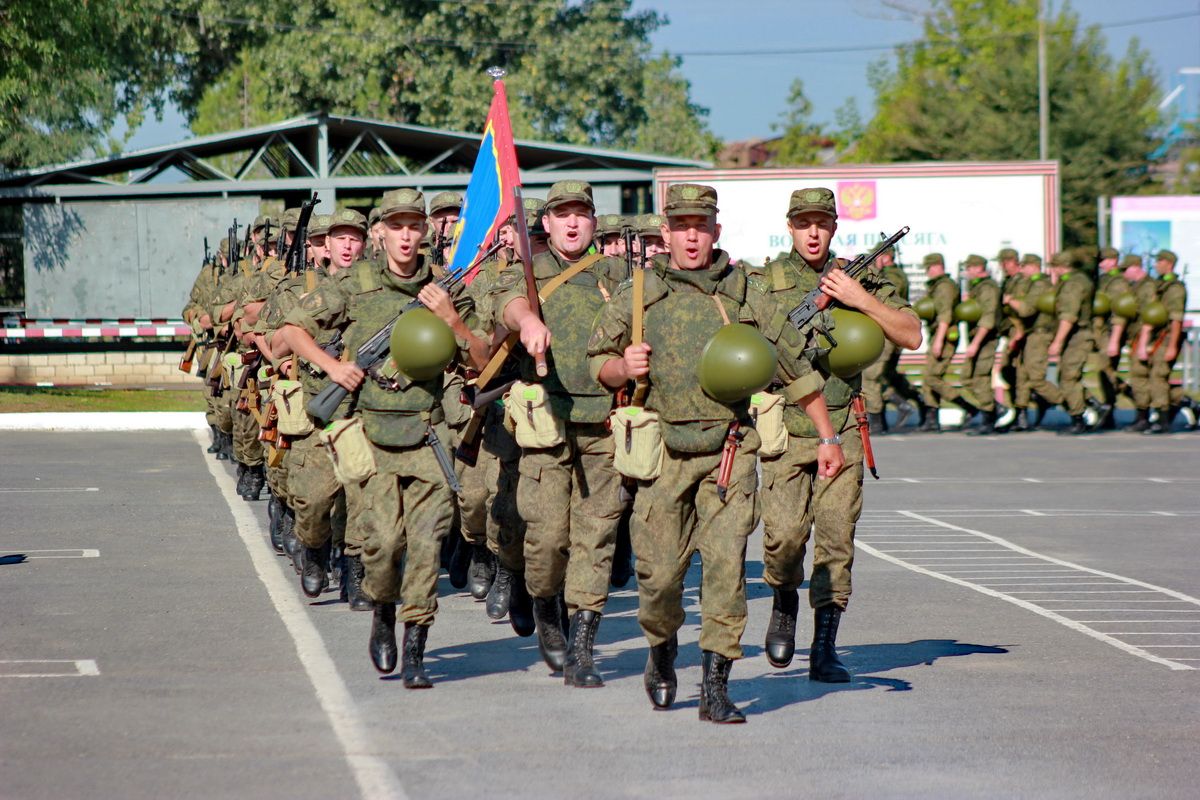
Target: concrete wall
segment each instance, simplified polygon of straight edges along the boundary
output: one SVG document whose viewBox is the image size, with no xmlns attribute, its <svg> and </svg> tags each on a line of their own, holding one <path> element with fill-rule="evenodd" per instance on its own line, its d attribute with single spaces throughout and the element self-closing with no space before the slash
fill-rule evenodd
<svg viewBox="0 0 1200 800">
<path fill-rule="evenodd" d="M 203 383 L 193 375 L 180 372 L 177 365 L 184 349 L 182 345 L 175 351 L 118 352 L 110 351 L 78 353 L 54 353 L 0 354 L 0 385 L 32 385 L 48 383 L 58 386 L 89 386 L 199 388 Z"/>
</svg>

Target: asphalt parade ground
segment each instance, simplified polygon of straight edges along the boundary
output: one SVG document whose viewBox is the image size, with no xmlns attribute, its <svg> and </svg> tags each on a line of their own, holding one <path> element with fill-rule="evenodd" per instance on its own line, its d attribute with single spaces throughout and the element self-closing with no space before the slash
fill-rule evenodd
<svg viewBox="0 0 1200 800">
<path fill-rule="evenodd" d="M 747 570 L 750 618 L 730 695 L 749 714 L 746 726 L 718 726 L 698 721 L 698 566 L 688 575 L 688 621 L 681 634 L 679 701 L 670 712 L 653 712 L 641 686 L 647 647 L 636 622 L 636 588 L 614 591 L 597 638 L 605 689 L 567 689 L 541 663 L 534 639 L 520 639 L 446 580 L 426 659 L 435 689 L 415 692 L 375 673 L 366 654 L 370 614 L 349 612 L 333 590 L 316 601 L 304 599 L 293 571 L 267 542 L 266 502 L 248 504 L 235 496 L 232 468 L 212 460 L 194 432 L 72 433 L 0 432 L 0 798 L 460 798 L 888 797 L 1193 798 L 1200 776 L 1200 434 L 1073 437 L 1045 433 L 974 438 L 956 434 L 878 438 L 875 444 L 882 480 L 868 482 L 850 612 L 843 618 L 839 647 L 855 679 L 848 685 L 809 682 L 806 659 L 812 617 L 802 614 L 797 658 L 788 670 L 771 670 L 761 649 L 771 596 L 761 579 L 761 539 L 752 539 Z"/>
</svg>

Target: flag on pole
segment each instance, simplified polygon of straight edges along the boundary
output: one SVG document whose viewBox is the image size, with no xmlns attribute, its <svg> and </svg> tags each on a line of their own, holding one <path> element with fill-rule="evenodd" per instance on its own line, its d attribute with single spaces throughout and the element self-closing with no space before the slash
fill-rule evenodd
<svg viewBox="0 0 1200 800">
<path fill-rule="evenodd" d="M 466 192 L 458 221 L 454 229 L 454 247 L 447 259 L 451 274 L 465 270 L 491 244 L 500 226 L 514 211 L 514 187 L 520 185 L 519 172 L 509 116 L 504 82 L 498 77 L 493 81 L 494 92 L 478 154 Z"/>
</svg>

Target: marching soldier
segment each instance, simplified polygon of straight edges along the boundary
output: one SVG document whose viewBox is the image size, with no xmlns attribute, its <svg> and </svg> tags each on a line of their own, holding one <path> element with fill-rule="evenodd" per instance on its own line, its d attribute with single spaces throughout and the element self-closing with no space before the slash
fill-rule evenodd
<svg viewBox="0 0 1200 800">
<path fill-rule="evenodd" d="M 1082 381 L 1083 371 L 1092 348 L 1091 314 L 1094 297 L 1094 286 L 1077 254 L 1059 252 L 1051 258 L 1051 273 L 1057 277 L 1055 308 L 1057 327 L 1048 350 L 1049 357 L 1059 357 L 1058 374 L 1063 406 L 1073 421 L 1067 432 L 1077 435 L 1086 433 L 1090 430 L 1082 417 L 1087 407 L 1086 391 Z"/>
<path fill-rule="evenodd" d="M 928 322 L 928 347 L 922 381 L 922 400 L 925 411 L 925 418 L 919 430 L 930 432 L 940 432 L 939 410 L 944 400 L 953 401 L 958 399 L 958 391 L 945 377 L 949 369 L 957 346 L 958 330 L 954 317 L 954 309 L 959 299 L 959 291 L 957 283 L 947 275 L 943 256 L 939 253 L 930 253 L 922 260 L 927 274 L 926 294 L 934 304 L 934 315 Z"/>
<path fill-rule="evenodd" d="M 697 367 L 708 342 L 733 320 L 760 328 L 751 338 L 775 340 L 779 364 L 765 364 L 768 378 L 777 369 L 786 383 L 784 393 L 824 439 L 815 467 L 822 477 L 833 477 L 844 461 L 820 390 L 823 380 L 803 356 L 804 337 L 786 321 L 785 311 L 714 245 L 720 234 L 714 188 L 682 183 L 669 187 L 662 233 L 671 255 L 658 257 L 644 275 L 644 291 L 627 281 L 597 318 L 588 350 L 592 374 L 609 389 L 623 388 L 630 381 L 645 380 L 648 387 L 645 406 L 659 415 L 663 446 L 660 475 L 640 483 L 635 501 L 632 536 L 638 557 L 639 622 L 651 646 L 643 681 L 654 708 L 671 707 L 676 691 L 677 632 L 684 622 L 682 582 L 696 550 L 703 560 L 700 643 L 703 668 L 699 717 L 717 723 L 741 723 L 746 718 L 728 697 L 727 684 L 732 662 L 742 656 L 740 640 L 746 624 L 745 569 L 746 541 L 757 524 L 755 455 L 761 440 L 749 423 L 747 396 L 728 405 L 711 398 L 723 376 L 707 374 L 697 382 Z M 742 420 L 748 424 L 733 462 L 725 467 L 728 439 L 739 434 Z M 645 342 L 633 342 L 634 314 L 644 319 Z"/>
<path fill-rule="evenodd" d="M 524 584 L 532 597 L 540 653 L 552 671 L 563 671 L 565 684 L 578 687 L 603 686 L 603 681 L 592 660 L 592 647 L 607 598 L 617 524 L 621 512 L 620 479 L 613 466 L 613 439 L 605 424 L 613 404 L 611 394 L 587 372 L 587 343 L 592 322 L 625 275 L 624 261 L 589 254 L 596 222 L 591 184 L 571 180 L 555 183 L 549 191 L 542 222 L 549 234 L 550 249 L 533 258 L 532 271 L 542 301 L 543 322 L 529 305 L 525 272 L 511 268 L 501 273 L 496 283 L 494 309 L 508 330 L 518 332 L 525 351 L 519 362 L 523 382 L 539 384 L 545 395 L 545 408 L 562 427 L 563 435 L 552 446 L 524 448 L 519 462 L 518 511 L 526 523 Z M 544 357 L 546 374 L 538 377 L 535 362 Z M 514 589 L 513 604 L 519 600 L 520 587 Z M 553 296 L 546 296 L 549 284 L 554 283 Z"/>
<path fill-rule="evenodd" d="M 1136 347 L 1136 358 L 1149 366 L 1149 399 L 1151 407 L 1158 410 L 1157 420 L 1146 429 L 1145 433 L 1158 434 L 1170 432 L 1175 413 L 1186 404 L 1192 415 L 1191 427 L 1195 427 L 1195 410 L 1190 399 L 1185 398 L 1182 387 L 1170 385 L 1170 376 L 1180 352 L 1187 295 L 1186 287 L 1175 274 L 1177 256 L 1173 251 L 1163 249 L 1155 255 L 1155 270 L 1158 275 L 1156 283 L 1156 302 L 1165 308 L 1166 319 L 1154 318 L 1149 308 L 1143 309 L 1141 329 Z"/>
<path fill-rule="evenodd" d="M 966 319 L 968 339 L 961 379 L 964 393 L 970 397 L 968 408 L 978 409 L 982 418 L 979 428 L 972 431 L 972 435 L 989 435 L 994 433 L 997 414 L 1005 412 L 1002 408 L 998 410 L 992 385 L 992 375 L 998 339 L 997 330 L 1002 318 L 1000 307 L 1001 295 L 1000 288 L 988 273 L 986 258 L 973 254 L 968 256 L 965 263 L 968 280 L 968 301 L 962 305 L 967 307 L 972 300 L 978 308 L 979 316 L 975 320 Z"/>
<path fill-rule="evenodd" d="M 1093 339 L 1098 377 L 1099 395 L 1099 417 L 1092 427 L 1093 430 L 1111 430 L 1115 428 L 1114 413 L 1116 406 L 1118 390 L 1121 384 L 1118 374 L 1119 351 L 1116 359 L 1108 355 L 1112 330 L 1112 315 L 1108 312 L 1093 314 Z M 1107 247 L 1100 250 L 1095 296 L 1098 303 L 1102 295 L 1110 304 L 1114 295 L 1122 292 L 1118 284 L 1124 284 L 1123 269 L 1118 265 L 1119 253 L 1115 248 Z"/>
<path fill-rule="evenodd" d="M 809 679 L 824 682 L 847 682 L 851 677 L 835 652 L 838 623 L 850 600 L 854 531 L 862 508 L 863 442 L 849 403 L 861 389 L 861 375 L 845 378 L 822 372 L 824 402 L 831 419 L 833 434 L 820 433 L 813 420 L 793 406 L 785 406 L 784 418 L 788 431 L 788 446 L 781 455 L 762 458 L 763 488 L 763 577 L 775 594 L 765 645 L 769 662 L 778 669 L 790 665 L 794 654 L 800 587 L 804 579 L 804 559 L 810 535 L 813 539 L 813 562 L 809 585 L 809 603 L 814 612 L 814 630 L 809 662 Z M 771 288 L 771 295 L 782 308 L 794 308 L 818 285 L 842 306 L 861 312 L 880 326 L 886 338 L 901 348 L 915 349 L 921 341 L 920 322 L 906 301 L 898 297 L 893 285 L 867 270 L 858 281 L 835 268 L 823 279 L 821 273 L 835 258 L 829 248 L 837 227 L 836 201 L 830 189 L 816 188 L 793 191 L 787 213 L 787 228 L 793 242 L 792 252 L 750 275 Z M 821 473 L 820 466 L 831 445 L 840 445 L 847 469 L 833 476 Z"/>
<path fill-rule="evenodd" d="M 1008 400 L 1017 415 L 1021 410 L 1015 403 L 1015 396 L 1019 361 L 1024 331 L 1020 319 L 1008 303 L 1012 297 L 1023 292 L 1026 279 L 1021 272 L 1019 253 L 1013 248 L 1003 248 L 998 254 L 996 259 L 1000 264 L 1003 277 L 1000 284 L 1000 312 L 997 318 L 998 325 L 996 335 L 1004 341 L 1003 347 L 998 346 L 999 373 L 1008 393 Z M 1005 425 L 997 425 L 996 430 L 1001 432 L 1009 430 L 1015 417 Z"/>
<path fill-rule="evenodd" d="M 1114 282 L 1108 287 L 1114 292 L 1113 299 L 1114 322 L 1108 345 L 1108 353 L 1119 360 L 1122 347 L 1128 347 L 1128 386 L 1130 398 L 1135 408 L 1135 421 L 1125 429 L 1132 432 L 1144 432 L 1150 427 L 1149 414 L 1150 405 L 1149 368 L 1147 362 L 1137 357 L 1137 347 L 1141 329 L 1138 319 L 1138 311 L 1156 301 L 1157 295 L 1155 284 L 1144 268 L 1141 256 L 1130 254 L 1124 258 L 1124 292 L 1121 284 Z M 1129 294 L 1133 299 L 1132 307 L 1128 307 L 1122 301 L 1123 294 Z"/>
<path fill-rule="evenodd" d="M 886 337 L 883 351 L 879 359 L 862 373 L 862 391 L 870 423 L 870 434 L 887 434 L 886 403 L 892 403 L 897 408 L 896 428 L 901 429 L 916 410 L 910 401 L 919 402 L 919 395 L 898 367 L 902 351 Z M 895 263 L 895 247 L 884 251 L 870 267 L 883 280 L 892 284 L 897 298 L 907 302 L 909 297 L 909 282 L 903 268 Z"/>
</svg>

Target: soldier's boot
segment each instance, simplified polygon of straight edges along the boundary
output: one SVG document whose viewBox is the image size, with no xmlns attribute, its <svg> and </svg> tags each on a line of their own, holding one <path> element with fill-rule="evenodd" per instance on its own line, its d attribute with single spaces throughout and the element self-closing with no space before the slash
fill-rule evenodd
<svg viewBox="0 0 1200 800">
<path fill-rule="evenodd" d="M 318 548 L 303 547 L 301 581 L 301 586 L 305 595 L 310 598 L 319 597 L 329 585 L 328 576 L 330 557 L 330 546 L 328 542 Z"/>
<path fill-rule="evenodd" d="M 282 528 L 284 523 L 285 509 L 284 503 L 272 492 L 268 504 L 268 512 L 270 523 L 269 527 L 271 544 L 276 553 L 284 553 L 282 534 Z"/>
<path fill-rule="evenodd" d="M 633 557 L 628 520 L 623 518 L 618 526 L 610 575 L 610 583 L 613 588 L 624 588 L 634 574 Z"/>
<path fill-rule="evenodd" d="M 362 582 L 365 574 L 365 570 L 360 557 L 347 555 L 346 560 L 345 574 L 347 602 L 352 611 L 361 611 L 370 610 L 373 605 L 362 590 Z"/>
<path fill-rule="evenodd" d="M 842 683 L 849 682 L 851 678 L 849 671 L 840 660 L 836 652 L 836 638 L 842 610 L 835 605 L 829 604 L 816 609 L 814 615 L 814 635 L 809 658 L 809 676 L 810 680 L 826 683 Z"/>
<path fill-rule="evenodd" d="M 1039 395 L 1034 394 L 1034 399 L 1036 407 L 1036 415 L 1031 424 L 1031 430 L 1036 430 L 1044 424 L 1046 415 L 1054 405 Z"/>
<path fill-rule="evenodd" d="M 931 432 L 936 433 L 941 432 L 941 428 L 939 418 L 939 408 L 934 406 L 924 406 L 924 418 L 920 426 L 919 430 L 923 432 Z"/>
<path fill-rule="evenodd" d="M 565 685 L 581 688 L 603 687 L 604 683 L 594 664 L 594 643 L 601 616 L 598 612 L 587 610 L 578 610 L 571 616 L 567 656 L 563 669 Z"/>
<path fill-rule="evenodd" d="M 994 410 L 981 412 L 981 420 L 980 424 L 977 428 L 967 431 L 967 435 L 974 436 L 992 435 L 996 433 L 995 422 L 998 413 Z"/>
<path fill-rule="evenodd" d="M 525 637 L 531 636 L 535 633 L 536 625 L 532 598 L 529 593 L 525 583 L 524 572 L 513 573 L 513 582 L 510 602 L 508 608 L 508 613 L 511 627 L 518 636 Z M 557 597 L 554 601 L 557 605 Z"/>
<path fill-rule="evenodd" d="M 237 480 L 235 489 L 240 498 L 245 499 L 246 486 L 249 467 L 241 462 L 236 462 L 236 468 Z"/>
<path fill-rule="evenodd" d="M 299 554 L 303 548 L 295 532 L 295 515 L 293 510 L 285 506 L 281 526 L 281 539 L 285 554 L 295 562 L 299 562 Z"/>
<path fill-rule="evenodd" d="M 917 410 L 913 404 L 896 395 L 889 396 L 896 408 L 896 418 L 895 423 L 892 427 L 893 430 L 902 430 L 913 415 Z"/>
<path fill-rule="evenodd" d="M 408 689 L 431 689 L 433 685 L 423 667 L 423 660 L 429 626 L 406 622 L 404 630 L 401 674 L 404 687 Z"/>
<path fill-rule="evenodd" d="M 1150 424 L 1148 418 L 1148 410 L 1143 408 L 1137 408 L 1135 419 L 1125 430 L 1131 432 L 1143 432 L 1147 430 Z"/>
<path fill-rule="evenodd" d="M 1097 415 L 1097 420 L 1091 427 L 1092 431 L 1116 430 L 1115 420 L 1114 404 L 1103 403 L 1096 411 Z"/>
<path fill-rule="evenodd" d="M 1167 408 L 1159 410 L 1157 419 L 1144 430 L 1142 434 L 1165 434 L 1170 432 L 1173 416 L 1172 409 Z"/>
<path fill-rule="evenodd" d="M 470 546 L 470 561 L 468 573 L 468 589 L 474 600 L 484 600 L 490 593 L 496 574 L 496 557 L 487 549 L 486 545 L 474 544 Z"/>
<path fill-rule="evenodd" d="M 1179 414 L 1183 416 L 1189 431 L 1194 431 L 1200 428 L 1200 412 L 1195 401 L 1190 397 L 1184 396 L 1178 411 Z"/>
<path fill-rule="evenodd" d="M 220 461 L 231 461 L 232 438 L 230 434 L 226 434 L 218 430 L 219 440 L 218 449 L 215 456 L 215 460 Z"/>
<path fill-rule="evenodd" d="M 248 467 L 248 472 L 245 493 L 242 498 L 249 501 L 258 501 L 266 482 L 265 469 L 264 465 L 260 464 L 254 466 Z"/>
<path fill-rule="evenodd" d="M 562 671 L 567 657 L 567 643 L 562 624 L 562 617 L 558 594 L 548 597 L 534 597 L 532 601 L 539 651 L 547 666 L 554 672 Z"/>
<path fill-rule="evenodd" d="M 495 578 L 490 587 L 485 600 L 485 609 L 488 617 L 494 620 L 499 620 L 509 613 L 515 579 L 514 573 L 498 562 Z"/>
<path fill-rule="evenodd" d="M 220 433 L 215 425 L 209 425 L 211 440 L 210 444 L 206 451 L 207 453 L 212 454 L 218 453 L 221 449 L 220 445 L 221 437 Z"/>
<path fill-rule="evenodd" d="M 344 578 L 345 557 L 342 546 L 338 544 L 334 544 L 331 548 L 330 564 L 329 569 L 329 581 L 330 585 L 335 585 L 342 589 L 340 593 L 340 599 L 345 601 Z"/>
<path fill-rule="evenodd" d="M 396 614 L 394 602 L 374 604 L 374 615 L 372 623 L 369 644 L 369 655 L 374 666 L 381 674 L 390 674 L 395 670 L 398 654 L 395 632 Z"/>
<path fill-rule="evenodd" d="M 454 549 L 451 555 L 447 569 L 449 580 L 452 587 L 460 590 L 467 587 L 469 576 L 471 546 L 460 535 L 455 537 Z"/>
<path fill-rule="evenodd" d="M 923 430 L 928 416 L 928 407 L 922 403 L 916 406 L 918 415 L 918 425 L 917 423 L 918 430 Z"/>
<path fill-rule="evenodd" d="M 1090 433 L 1090 428 L 1083 414 L 1071 415 L 1072 424 L 1065 432 L 1070 435 L 1080 435 Z"/>
<path fill-rule="evenodd" d="M 677 688 L 677 677 L 674 667 L 678 647 L 677 636 L 673 635 L 668 641 L 651 647 L 644 673 L 644 688 L 655 709 L 669 709 L 675 700 Z"/>
<path fill-rule="evenodd" d="M 799 590 L 787 590 L 775 588 L 774 593 L 773 606 L 765 640 L 765 649 L 769 663 L 775 668 L 786 668 L 792 662 L 794 654 L 797 619 L 799 604 Z"/>
<path fill-rule="evenodd" d="M 884 414 L 880 413 L 868 413 L 868 419 L 869 433 L 872 435 L 885 435 L 888 431 Z"/>
<path fill-rule="evenodd" d="M 733 661 L 711 651 L 702 651 L 703 674 L 699 702 L 699 720 L 723 724 L 746 722 L 744 714 L 733 703 L 728 695 L 728 681 Z"/>
<path fill-rule="evenodd" d="M 1034 409 L 1027 408 L 1018 412 L 1013 424 L 1010 429 L 1015 432 L 1029 432 L 1035 430 L 1036 426 L 1033 421 L 1034 414 L 1036 413 Z"/>
</svg>

